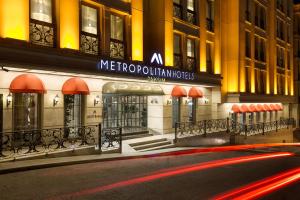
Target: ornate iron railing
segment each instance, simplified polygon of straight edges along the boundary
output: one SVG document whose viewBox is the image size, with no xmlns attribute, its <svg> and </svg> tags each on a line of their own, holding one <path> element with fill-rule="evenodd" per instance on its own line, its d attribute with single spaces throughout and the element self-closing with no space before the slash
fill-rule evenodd
<svg viewBox="0 0 300 200">
<path fill-rule="evenodd" d="M 30 23 L 30 42 L 33 44 L 51 47 L 54 47 L 55 45 L 55 33 L 54 26 L 51 24 L 46 23 L 42 22 L 37 22 L 39 21 L 32 20 Z"/>
<path fill-rule="evenodd" d="M 111 39 L 110 42 L 110 57 L 120 59 L 124 59 L 125 57 L 125 47 L 124 42 L 113 39 Z"/>
<path fill-rule="evenodd" d="M 97 35 L 95 35 L 84 33 L 82 31 L 81 36 L 81 48 L 80 48 L 82 52 L 90 54 L 97 55 L 99 54 L 99 40 Z"/>
<path fill-rule="evenodd" d="M 229 117 L 224 119 L 216 119 L 204 120 L 193 123 L 194 122 L 184 122 L 176 123 L 175 128 L 175 143 L 179 139 L 194 136 L 200 135 L 207 136 L 207 134 L 216 133 L 228 133 L 236 135 L 244 135 L 245 137 L 254 135 L 259 134 L 264 134 L 268 132 L 275 131 L 277 132 L 279 129 L 283 129 L 295 124 L 295 120 L 293 118 L 285 119 L 281 119 L 276 121 L 268 122 L 253 124 L 246 124 L 238 123 L 229 120 Z"/>
<path fill-rule="evenodd" d="M 187 11 L 187 21 L 192 24 L 195 24 L 196 22 L 196 16 L 195 18 L 196 14 L 194 11 L 188 10 Z"/>
<path fill-rule="evenodd" d="M 122 146 L 122 138 L 121 140 L 122 130 L 119 128 L 112 128 L 102 129 L 100 124 L 98 125 L 93 125 L 77 127 L 67 127 L 43 129 L 31 130 L 21 130 L 9 132 L 0 132 L 0 159 L 8 159 L 29 156 L 50 155 L 48 154 L 70 151 L 74 151 L 80 149 L 92 147 L 100 152 L 111 150 L 115 150 L 121 152 Z"/>
<path fill-rule="evenodd" d="M 173 16 L 177 18 L 182 19 L 182 9 L 181 5 L 175 4 L 173 4 Z"/>
</svg>

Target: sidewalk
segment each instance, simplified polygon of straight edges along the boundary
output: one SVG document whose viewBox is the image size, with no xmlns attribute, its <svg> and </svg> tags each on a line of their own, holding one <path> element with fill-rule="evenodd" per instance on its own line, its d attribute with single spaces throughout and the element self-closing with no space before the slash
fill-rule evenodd
<svg viewBox="0 0 300 200">
<path fill-rule="evenodd" d="M 121 160 L 152 157 L 158 156 L 165 153 L 171 152 L 175 152 L 183 150 L 192 149 L 190 148 L 179 148 L 175 148 L 158 150 L 149 152 L 131 152 L 119 154 L 119 153 L 110 154 L 88 155 L 79 156 L 61 157 L 56 158 L 38 159 L 31 160 L 15 161 L 6 162 L 0 163 L 0 174 L 12 173 L 15 172 L 31 170 L 45 168 L 63 166 L 77 164 L 89 163 L 94 162 L 101 162 L 108 161 Z"/>
</svg>

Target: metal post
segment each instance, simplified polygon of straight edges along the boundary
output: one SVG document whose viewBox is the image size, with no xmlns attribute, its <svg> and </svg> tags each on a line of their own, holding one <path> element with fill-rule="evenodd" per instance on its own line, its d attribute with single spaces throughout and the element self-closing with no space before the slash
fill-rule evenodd
<svg viewBox="0 0 300 200">
<path fill-rule="evenodd" d="M 98 143 L 100 155 L 102 152 L 102 140 L 101 142 L 102 138 L 101 139 L 102 132 L 102 128 L 101 123 L 99 123 L 98 128 Z"/>
<path fill-rule="evenodd" d="M 278 121 L 276 119 L 275 124 L 276 128 L 276 132 L 278 132 Z"/>
<path fill-rule="evenodd" d="M 226 121 L 226 125 L 227 127 L 226 132 L 229 133 L 230 132 L 229 123 L 229 118 L 227 116 Z"/>
<path fill-rule="evenodd" d="M 244 124 L 245 136 L 246 139 L 247 137 L 247 124 Z"/>
<path fill-rule="evenodd" d="M 178 129 L 178 122 L 176 122 L 175 125 L 175 138 L 174 142 L 177 143 L 177 139 Z"/>
<path fill-rule="evenodd" d="M 120 148 L 119 146 L 120 150 L 119 148 L 119 153 L 122 153 L 122 129 L 120 126 L 119 131 L 119 142 Z"/>
<path fill-rule="evenodd" d="M 204 137 L 208 136 L 207 135 L 207 129 L 206 131 L 207 127 L 207 120 L 204 120 Z"/>
<path fill-rule="evenodd" d="M 264 127 L 265 123 L 263 121 L 262 125 L 262 129 L 263 131 L 262 135 L 266 134 L 265 133 Z"/>
</svg>

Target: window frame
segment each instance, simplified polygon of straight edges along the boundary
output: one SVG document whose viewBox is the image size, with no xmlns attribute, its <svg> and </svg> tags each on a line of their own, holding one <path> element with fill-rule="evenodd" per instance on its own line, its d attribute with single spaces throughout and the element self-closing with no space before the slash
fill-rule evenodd
<svg viewBox="0 0 300 200">
<path fill-rule="evenodd" d="M 123 44 L 124 50 L 124 58 L 121 59 L 125 60 L 126 59 L 128 55 L 127 54 L 127 43 L 126 36 L 127 38 L 126 31 L 126 18 L 125 20 L 126 16 L 124 15 L 122 15 L 118 13 L 112 11 L 110 12 L 109 13 L 109 33 L 108 31 L 109 35 L 109 52 L 111 52 L 111 50 L 110 46 L 111 42 L 120 43 L 118 44 Z M 121 41 L 117 39 L 112 38 L 111 35 L 111 15 L 114 15 L 118 17 L 122 18 L 123 24 L 123 41 Z M 110 54 L 110 57 L 113 58 L 115 57 L 111 57 L 111 55 Z M 120 59 L 122 58 L 118 58 L 116 59 Z"/>
</svg>

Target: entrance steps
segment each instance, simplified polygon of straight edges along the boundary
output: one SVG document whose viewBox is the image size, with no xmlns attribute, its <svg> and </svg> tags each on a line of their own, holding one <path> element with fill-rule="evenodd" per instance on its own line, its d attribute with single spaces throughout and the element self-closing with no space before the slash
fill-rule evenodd
<svg viewBox="0 0 300 200">
<path fill-rule="evenodd" d="M 172 148 L 176 146 L 171 142 L 173 141 L 166 139 L 168 138 L 154 139 L 147 139 L 147 141 L 145 137 L 145 140 L 140 142 L 130 143 L 129 146 L 130 146 L 135 150 L 141 152 L 157 150 L 168 148 Z"/>
<path fill-rule="evenodd" d="M 127 140 L 141 138 L 152 136 L 154 135 L 152 134 L 150 134 L 148 130 L 144 130 L 146 131 L 140 131 L 128 133 L 122 134 L 122 140 Z"/>
</svg>

